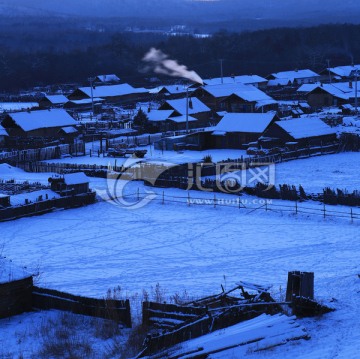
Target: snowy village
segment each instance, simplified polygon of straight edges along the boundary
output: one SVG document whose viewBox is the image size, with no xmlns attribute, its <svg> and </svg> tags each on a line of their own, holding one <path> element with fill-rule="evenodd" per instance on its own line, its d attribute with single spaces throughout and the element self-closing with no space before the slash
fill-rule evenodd
<svg viewBox="0 0 360 359">
<path fill-rule="evenodd" d="M 360 201 L 359 153 L 360 147 L 360 63 L 325 61 L 322 67 L 284 68 L 266 75 L 258 65 L 259 73 L 228 72 L 225 59 L 219 59 L 215 76 L 210 76 L 156 47 L 149 47 L 136 65 L 144 73 L 142 85 L 117 73 L 90 73 L 81 81 L 51 83 L 0 93 L 0 358 L 143 358 L 147 359 L 306 358 L 357 358 L 360 347 L 359 301 L 360 285 L 359 251 Z"/>
</svg>

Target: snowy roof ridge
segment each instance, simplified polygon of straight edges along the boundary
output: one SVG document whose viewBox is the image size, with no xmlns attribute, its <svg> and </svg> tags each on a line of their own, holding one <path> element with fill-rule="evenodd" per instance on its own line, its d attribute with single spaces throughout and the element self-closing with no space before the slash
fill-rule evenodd
<svg viewBox="0 0 360 359">
<path fill-rule="evenodd" d="M 329 126 L 318 117 L 309 117 L 305 118 L 304 117 L 298 118 L 288 120 L 284 120 L 275 122 L 276 124 L 291 135 L 295 139 L 304 139 L 302 138 L 321 136 L 325 135 L 336 134 L 337 131 Z"/>
<path fill-rule="evenodd" d="M 189 105 L 188 111 L 188 114 L 194 114 L 202 112 L 207 112 L 211 109 L 207 106 L 197 98 L 195 97 L 191 97 L 192 106 Z M 186 98 L 180 98 L 182 99 L 168 100 L 167 99 L 166 103 L 171 106 L 175 110 L 182 115 L 186 114 Z M 190 105 L 190 97 L 189 99 L 189 103 Z"/>
<path fill-rule="evenodd" d="M 139 93 L 148 93 L 149 91 L 144 88 L 135 88 L 130 85 L 126 83 L 121 84 L 111 85 L 107 85 L 95 86 L 91 91 L 91 87 L 81 87 L 78 89 L 89 97 L 93 96 L 94 97 L 104 98 L 105 97 L 111 97 L 120 96 Z"/>
<path fill-rule="evenodd" d="M 265 130 L 273 120 L 277 114 L 274 112 L 269 112 L 267 113 L 227 113 L 214 128 L 213 131 L 226 132 L 240 132 L 257 133 L 261 133 L 265 131 Z"/>
<path fill-rule="evenodd" d="M 43 128 L 73 126 L 78 123 L 63 109 L 50 109 L 48 110 L 41 110 L 33 111 L 19 112 L 8 114 L 13 120 L 17 125 L 25 131 L 30 131 Z"/>
</svg>

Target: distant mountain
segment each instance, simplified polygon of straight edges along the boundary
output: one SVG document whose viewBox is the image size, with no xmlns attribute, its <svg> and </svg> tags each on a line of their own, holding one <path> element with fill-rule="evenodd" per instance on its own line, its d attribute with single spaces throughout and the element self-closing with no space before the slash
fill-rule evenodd
<svg viewBox="0 0 360 359">
<path fill-rule="evenodd" d="M 360 8 L 358 0 L 256 0 L 220 0 L 216 1 L 194 0 L 30 0 L 0 0 L 0 13 L 7 15 L 42 15 L 50 13 L 54 15 L 74 15 L 84 17 L 106 17 L 141 18 L 175 19 L 179 22 L 196 21 L 200 23 L 211 22 L 220 22 L 237 19 L 256 19 L 277 20 L 281 26 L 282 22 L 287 23 L 292 20 L 298 23 L 302 21 L 309 21 L 313 23 L 336 22 L 359 22 L 360 16 Z"/>
</svg>

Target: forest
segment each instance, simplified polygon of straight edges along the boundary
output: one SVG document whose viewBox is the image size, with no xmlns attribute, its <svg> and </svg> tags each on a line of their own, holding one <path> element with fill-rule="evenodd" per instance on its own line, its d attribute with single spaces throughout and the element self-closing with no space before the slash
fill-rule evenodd
<svg viewBox="0 0 360 359">
<path fill-rule="evenodd" d="M 88 77 L 100 74 L 115 73 L 124 81 L 133 85 L 150 86 L 149 79 L 154 80 L 155 75 L 143 72 L 143 57 L 150 47 L 158 48 L 190 69 L 196 71 L 203 78 L 220 77 L 220 59 L 223 64 L 223 75 L 228 76 L 235 74 L 256 74 L 265 76 L 273 72 L 307 68 L 317 71 L 323 70 L 329 60 L 330 66 L 348 65 L 360 63 L 360 25 L 346 24 L 333 24 L 310 27 L 277 28 L 254 31 L 232 32 L 224 30 L 219 30 L 207 38 L 196 38 L 190 35 L 176 36 L 166 36 L 160 33 L 117 31 L 113 28 L 105 33 L 98 31 L 90 31 L 82 28 L 74 21 L 73 26 L 64 28 L 60 25 L 53 27 L 51 32 L 27 32 L 22 34 L 22 40 L 18 43 L 10 41 L 6 33 L 1 32 L 0 41 L 2 48 L 0 55 L 0 92 L 19 91 L 42 85 L 71 83 L 88 84 Z M 161 81 L 170 81 L 174 84 L 174 79 L 162 78 Z M 41 22 L 36 25 L 41 28 Z"/>
</svg>

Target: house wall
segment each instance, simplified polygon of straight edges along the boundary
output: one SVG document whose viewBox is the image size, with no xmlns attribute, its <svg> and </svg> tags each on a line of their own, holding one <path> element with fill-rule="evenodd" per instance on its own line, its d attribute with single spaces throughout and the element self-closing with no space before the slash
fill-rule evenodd
<svg viewBox="0 0 360 359">
<path fill-rule="evenodd" d="M 226 148 L 233 149 L 246 149 L 249 142 L 253 142 L 258 140 L 258 139 L 261 134 L 259 133 L 238 133 L 232 132 L 234 133 L 227 133 L 226 135 L 222 136 L 212 136 L 215 137 L 215 148 L 220 149 Z"/>
<path fill-rule="evenodd" d="M 83 183 L 81 184 L 69 185 L 68 184 L 67 189 L 71 189 L 73 190 L 73 194 L 80 194 L 87 193 L 89 190 L 89 183 Z"/>
<path fill-rule="evenodd" d="M 255 103 L 251 103 L 240 99 L 238 98 L 231 97 L 221 102 L 221 110 L 224 110 L 228 112 L 249 113 L 251 113 L 255 112 Z"/>
</svg>

